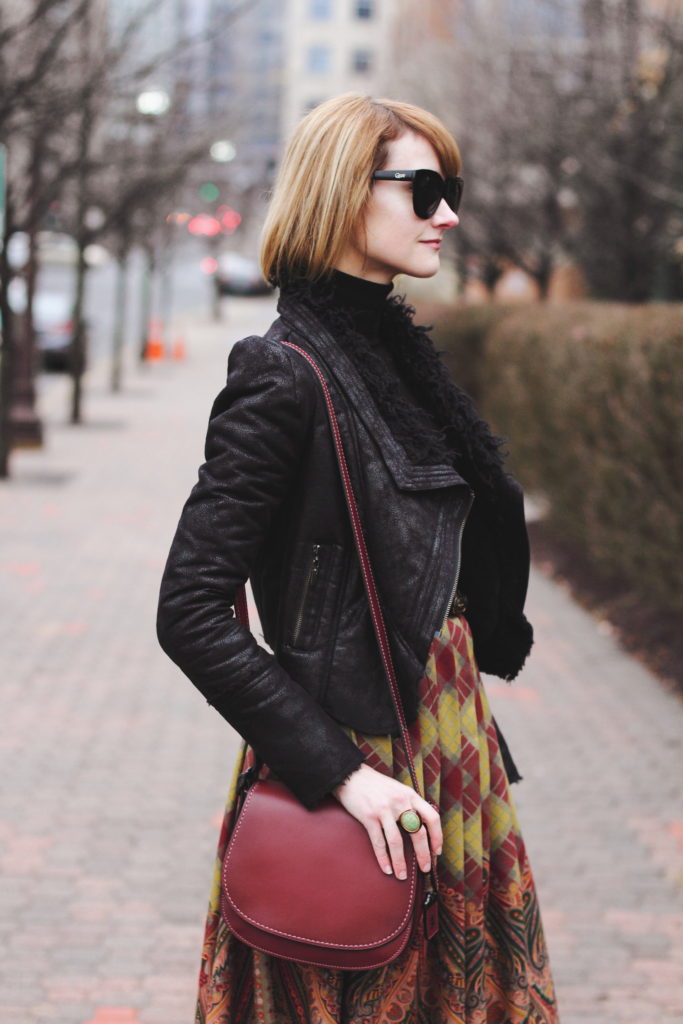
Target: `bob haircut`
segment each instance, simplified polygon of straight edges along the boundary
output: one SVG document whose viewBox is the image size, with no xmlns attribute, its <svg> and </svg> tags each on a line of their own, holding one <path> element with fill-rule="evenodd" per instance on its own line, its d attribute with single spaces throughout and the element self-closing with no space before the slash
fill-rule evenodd
<svg viewBox="0 0 683 1024">
<path fill-rule="evenodd" d="M 461 159 L 457 143 L 442 122 L 432 114 L 412 104 L 385 99 L 375 100 L 360 94 L 348 93 L 324 102 L 312 110 L 299 124 L 287 148 L 277 178 L 263 230 L 260 259 L 263 276 L 275 286 L 301 279 L 315 280 L 330 274 L 347 244 L 363 222 L 372 187 L 372 172 L 383 168 L 388 143 L 411 131 L 425 138 L 435 148 L 444 176 L 454 176 L 460 173 Z"/>
</svg>

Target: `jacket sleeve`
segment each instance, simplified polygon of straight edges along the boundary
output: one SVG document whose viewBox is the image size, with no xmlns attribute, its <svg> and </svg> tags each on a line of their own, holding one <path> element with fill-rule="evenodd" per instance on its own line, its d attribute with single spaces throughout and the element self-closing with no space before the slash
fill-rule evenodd
<svg viewBox="0 0 683 1024">
<path fill-rule="evenodd" d="M 364 757 L 342 729 L 321 707 L 236 620 L 232 608 L 238 587 L 248 578 L 273 518 L 296 473 L 312 424 L 316 395 L 304 374 L 297 380 L 290 351 L 278 343 L 250 337 L 234 345 L 229 358 L 227 384 L 213 405 L 208 428 L 204 463 L 199 470 L 198 479 L 183 509 L 162 579 L 157 620 L 157 634 L 162 648 L 217 710 L 237 730 L 304 804 L 309 808 L 360 765 Z"/>
</svg>

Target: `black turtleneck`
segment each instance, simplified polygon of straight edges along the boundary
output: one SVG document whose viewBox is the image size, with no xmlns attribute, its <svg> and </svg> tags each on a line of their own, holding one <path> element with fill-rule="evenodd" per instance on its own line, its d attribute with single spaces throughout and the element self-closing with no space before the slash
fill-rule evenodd
<svg viewBox="0 0 683 1024">
<path fill-rule="evenodd" d="M 335 325 L 344 324 L 364 341 L 382 361 L 390 378 L 395 381 L 403 398 L 414 405 L 415 399 L 406 381 L 402 376 L 391 348 L 390 342 L 382 328 L 393 284 L 382 284 L 357 277 L 335 269 L 330 276 L 310 286 L 310 295 Z M 343 344 L 343 340 L 336 332 L 339 341 Z"/>
<path fill-rule="evenodd" d="M 385 285 L 354 276 L 335 269 L 326 283 L 326 298 L 329 303 L 346 312 L 357 332 L 372 341 L 377 341 L 381 320 L 386 307 L 386 301 L 393 287 L 391 283 Z"/>
</svg>

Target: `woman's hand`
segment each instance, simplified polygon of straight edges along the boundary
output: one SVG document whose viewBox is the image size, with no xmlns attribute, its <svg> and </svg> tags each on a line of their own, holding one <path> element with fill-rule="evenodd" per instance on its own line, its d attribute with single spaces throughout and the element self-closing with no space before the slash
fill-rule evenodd
<svg viewBox="0 0 683 1024">
<path fill-rule="evenodd" d="M 333 790 L 333 794 L 346 810 L 354 816 L 367 830 L 378 862 L 382 870 L 388 874 L 394 873 L 400 880 L 407 877 L 403 840 L 403 833 L 398 824 L 398 818 L 405 810 L 412 809 L 416 811 L 425 825 L 411 836 L 419 866 L 424 873 L 431 868 L 431 850 L 437 855 L 441 854 L 443 841 L 439 813 L 417 794 L 414 789 L 373 769 L 366 764 L 362 764 L 346 781 Z"/>
</svg>

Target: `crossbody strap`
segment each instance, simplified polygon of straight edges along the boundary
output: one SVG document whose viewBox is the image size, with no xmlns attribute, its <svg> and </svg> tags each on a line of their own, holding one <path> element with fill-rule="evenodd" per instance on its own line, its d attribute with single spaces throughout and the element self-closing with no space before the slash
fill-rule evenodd
<svg viewBox="0 0 683 1024">
<path fill-rule="evenodd" d="M 383 665 L 400 729 L 401 737 L 412 784 L 417 793 L 422 796 L 413 759 L 409 735 L 402 704 L 385 624 L 364 536 L 357 504 L 351 481 L 335 410 L 326 380 L 316 361 L 305 350 L 290 342 L 282 343 L 300 354 L 309 363 L 319 379 L 324 395 L 343 487 L 364 582 Z M 235 599 L 235 611 L 238 621 L 248 628 L 249 624 L 245 588 L 240 586 Z"/>
<path fill-rule="evenodd" d="M 290 342 L 283 342 L 308 361 L 319 379 L 324 395 L 347 505 L 365 587 L 370 607 L 375 632 L 400 731 L 412 784 L 417 793 L 422 795 L 415 768 L 409 735 L 402 704 L 383 614 L 368 553 L 357 504 L 349 472 L 333 401 L 326 381 L 317 363 L 307 352 Z"/>
<path fill-rule="evenodd" d="M 348 468 L 335 410 L 326 380 L 314 359 L 300 347 L 290 342 L 282 343 L 299 354 L 309 363 L 319 379 L 324 395 L 342 482 L 365 587 L 370 607 L 375 632 L 400 731 L 402 743 L 413 788 L 419 795 L 424 797 L 416 774 L 409 735 L 383 616 Z M 438 932 L 438 880 L 433 861 L 423 903 L 425 934 L 429 940 Z M 242 625 L 249 627 L 247 602 L 245 588 L 241 586 L 235 596 L 235 615 Z"/>
</svg>

